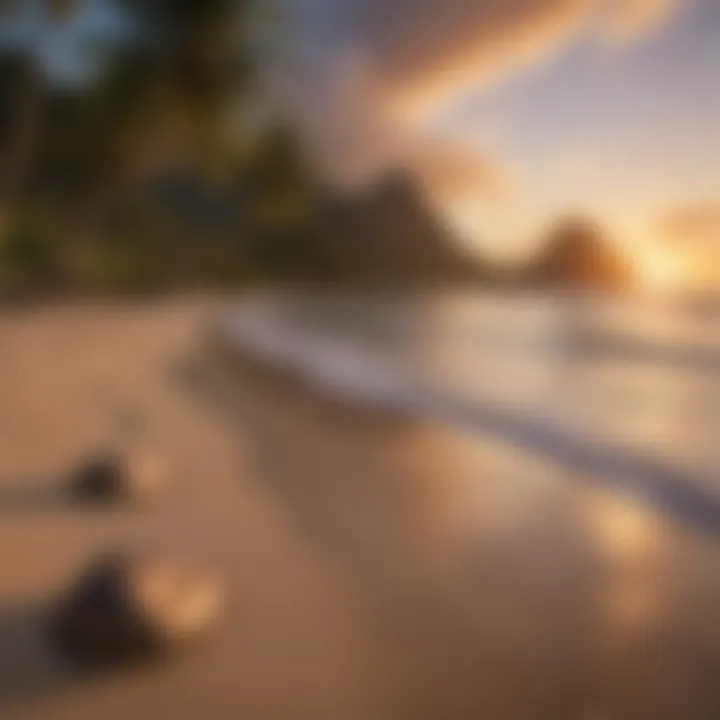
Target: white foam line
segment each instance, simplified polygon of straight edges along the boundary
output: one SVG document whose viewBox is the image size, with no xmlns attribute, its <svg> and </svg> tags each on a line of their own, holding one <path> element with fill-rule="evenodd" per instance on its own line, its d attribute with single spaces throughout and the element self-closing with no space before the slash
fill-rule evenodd
<svg viewBox="0 0 720 720">
<path fill-rule="evenodd" d="M 377 407 L 407 411 L 478 432 L 515 445 L 526 451 L 541 454 L 562 465 L 593 476 L 647 500 L 692 514 L 720 528 L 720 496 L 706 489 L 718 486 L 718 476 L 704 476 L 659 461 L 653 457 L 613 443 L 589 438 L 560 425 L 546 414 L 518 410 L 444 390 L 361 347 L 313 333 L 287 322 L 277 310 L 282 306 L 254 303 L 236 309 L 221 322 L 219 330 L 229 342 L 257 354 L 263 361 L 295 372 L 322 389 L 329 389 L 347 399 Z"/>
</svg>

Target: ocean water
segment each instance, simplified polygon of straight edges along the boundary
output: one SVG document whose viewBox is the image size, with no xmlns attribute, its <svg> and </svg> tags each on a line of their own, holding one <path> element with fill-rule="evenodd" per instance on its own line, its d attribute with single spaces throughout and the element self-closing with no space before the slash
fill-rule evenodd
<svg viewBox="0 0 720 720">
<path fill-rule="evenodd" d="M 583 474 L 720 531 L 720 309 L 656 300 L 623 300 L 584 296 L 512 295 L 440 291 L 428 294 L 320 295 L 254 295 L 230 309 L 219 321 L 224 336 L 273 363 L 295 371 L 310 381 L 354 401 L 401 409 L 450 423 L 483 438 L 547 460 L 569 472 Z"/>
</svg>

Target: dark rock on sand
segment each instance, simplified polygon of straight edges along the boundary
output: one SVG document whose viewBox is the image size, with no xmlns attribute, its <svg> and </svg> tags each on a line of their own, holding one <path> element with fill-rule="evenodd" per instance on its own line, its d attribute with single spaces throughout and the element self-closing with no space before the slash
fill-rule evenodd
<svg viewBox="0 0 720 720">
<path fill-rule="evenodd" d="M 149 660 L 164 656 L 185 645 L 206 635 L 218 620 L 222 609 L 223 593 L 221 582 L 210 573 L 178 561 L 155 557 L 149 558 L 127 555 L 117 555 L 102 559 L 87 570 L 73 585 L 65 597 L 61 599 L 50 621 L 50 633 L 53 646 L 64 657 L 85 668 L 99 668 Z"/>
<path fill-rule="evenodd" d="M 70 491 L 76 499 L 94 502 L 100 502 L 118 500 L 143 502 L 153 500 L 166 489 L 166 472 L 159 460 L 146 453 L 116 453 L 110 452 L 97 455 L 84 462 L 73 474 Z"/>
</svg>

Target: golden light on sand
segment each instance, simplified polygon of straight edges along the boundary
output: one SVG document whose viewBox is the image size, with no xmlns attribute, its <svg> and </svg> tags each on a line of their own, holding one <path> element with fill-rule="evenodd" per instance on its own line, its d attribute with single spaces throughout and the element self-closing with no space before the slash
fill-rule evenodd
<svg viewBox="0 0 720 720">
<path fill-rule="evenodd" d="M 639 561 L 652 551 L 658 536 L 657 522 L 645 509 L 631 501 L 608 494 L 595 496 L 591 510 L 592 528 L 603 553 L 613 560 L 626 562 Z"/>
<path fill-rule="evenodd" d="M 656 569 L 656 562 L 661 550 L 662 537 L 658 520 L 645 509 L 629 500 L 601 493 L 594 496 L 589 506 L 588 518 L 590 531 L 605 562 L 605 566 L 611 580 L 599 598 L 604 619 L 610 629 L 628 632 L 648 627 L 662 612 L 662 593 L 659 587 L 661 579 Z"/>
</svg>

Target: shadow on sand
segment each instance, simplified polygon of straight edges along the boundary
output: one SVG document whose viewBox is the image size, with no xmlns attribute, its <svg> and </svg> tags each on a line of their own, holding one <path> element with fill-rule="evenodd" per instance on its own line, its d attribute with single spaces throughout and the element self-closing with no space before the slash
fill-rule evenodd
<svg viewBox="0 0 720 720">
<path fill-rule="evenodd" d="M 89 511 L 110 512 L 122 505 L 109 498 L 84 496 L 80 493 L 76 492 L 69 481 L 47 482 L 38 482 L 33 478 L 23 479 L 14 478 L 6 480 L 0 478 L 0 514 L 15 515 L 62 512 L 79 509 Z"/>
<path fill-rule="evenodd" d="M 6 712 L 13 708 L 57 693 L 80 680 L 79 675 L 57 658 L 49 644 L 46 625 L 47 604 L 38 602 L 30 602 L 0 609 L 0 717 L 4 717 Z"/>
<path fill-rule="evenodd" d="M 54 511 L 66 509 L 75 504 L 68 489 L 61 484 L 49 485 L 45 483 L 38 483 L 33 480 L 24 481 L 15 479 L 11 482 L 0 481 L 0 513 L 24 513 L 40 511 Z"/>
</svg>

